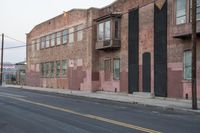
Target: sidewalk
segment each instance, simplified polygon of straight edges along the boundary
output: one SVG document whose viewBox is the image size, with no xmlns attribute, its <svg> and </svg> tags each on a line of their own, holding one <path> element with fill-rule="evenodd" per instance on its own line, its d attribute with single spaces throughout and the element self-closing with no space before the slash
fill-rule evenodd
<svg viewBox="0 0 200 133">
<path fill-rule="evenodd" d="M 114 93 L 99 92 L 91 93 L 93 92 L 74 91 L 61 89 L 43 88 L 38 87 L 22 86 L 24 87 L 13 85 L 5 85 L 5 87 L 11 87 L 24 89 L 28 90 L 32 90 L 39 91 L 56 93 L 70 95 L 87 97 L 92 98 L 102 99 L 106 100 L 110 100 L 114 101 L 131 103 L 144 105 L 147 106 L 151 106 L 160 107 L 164 109 L 181 111 L 185 111 L 189 112 L 198 113 L 200 114 L 200 110 L 191 110 L 192 102 L 191 100 L 178 99 L 168 98 L 164 98 L 156 97 L 156 98 L 140 96 L 135 96 L 130 94 Z M 198 106 L 200 109 L 200 101 L 198 101 Z"/>
</svg>

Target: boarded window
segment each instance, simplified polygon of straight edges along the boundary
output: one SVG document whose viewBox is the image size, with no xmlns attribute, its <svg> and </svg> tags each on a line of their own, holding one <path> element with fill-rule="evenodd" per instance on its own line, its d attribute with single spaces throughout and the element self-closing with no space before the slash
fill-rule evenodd
<svg viewBox="0 0 200 133">
<path fill-rule="evenodd" d="M 178 24 L 182 24 L 186 22 L 186 0 L 177 0 L 176 3 L 176 22 L 177 26 Z"/>
<path fill-rule="evenodd" d="M 191 80 L 192 74 L 192 52 L 188 50 L 189 51 L 184 51 L 184 79 L 187 80 Z"/>
<path fill-rule="evenodd" d="M 67 44 L 68 36 L 68 30 L 64 30 L 63 33 L 63 38 L 62 41 L 63 39 L 63 44 Z"/>
<path fill-rule="evenodd" d="M 111 77 L 111 60 L 109 59 L 107 60 L 105 60 L 104 63 L 104 69 L 105 77 L 105 81 L 110 81 Z"/>
<path fill-rule="evenodd" d="M 67 71 L 68 61 L 67 60 L 63 60 L 62 63 L 62 76 L 66 76 L 67 75 Z"/>
<path fill-rule="evenodd" d="M 120 78 L 120 59 L 114 59 L 113 66 L 113 79 L 115 80 L 119 80 Z"/>
<path fill-rule="evenodd" d="M 61 64 L 60 66 L 60 61 L 56 61 L 56 77 L 58 77 L 59 79 L 60 75 L 60 68 Z"/>
</svg>

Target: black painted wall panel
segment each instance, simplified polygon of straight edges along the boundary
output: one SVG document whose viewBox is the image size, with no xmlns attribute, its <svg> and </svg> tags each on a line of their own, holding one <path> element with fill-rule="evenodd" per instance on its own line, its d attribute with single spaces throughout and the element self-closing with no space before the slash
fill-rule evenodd
<svg viewBox="0 0 200 133">
<path fill-rule="evenodd" d="M 131 93 L 139 91 L 139 67 L 138 63 L 139 57 L 138 59 L 139 53 L 139 11 L 138 9 L 134 9 L 129 12 L 129 24 L 128 47 L 128 80 L 129 93 Z"/>
<path fill-rule="evenodd" d="M 155 4 L 154 13 L 154 70 L 154 75 L 155 79 L 154 80 L 155 94 L 156 96 L 167 97 L 167 2 L 166 1 L 164 5 L 161 10 Z"/>
</svg>

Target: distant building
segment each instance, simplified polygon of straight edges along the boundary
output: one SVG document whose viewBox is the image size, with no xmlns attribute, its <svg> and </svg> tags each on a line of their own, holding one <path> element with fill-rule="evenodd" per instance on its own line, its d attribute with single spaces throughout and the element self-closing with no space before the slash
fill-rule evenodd
<svg viewBox="0 0 200 133">
<path fill-rule="evenodd" d="M 3 64 L 3 83 L 13 83 L 16 79 L 16 68 L 14 64 L 7 62 Z M 1 69 L 1 65 L 0 67 Z"/>
<path fill-rule="evenodd" d="M 25 85 L 26 79 L 26 62 L 24 61 L 25 62 L 20 62 L 15 64 L 16 70 L 16 84 L 23 85 Z"/>
<path fill-rule="evenodd" d="M 84 9 L 74 9 L 42 23 L 33 28 L 31 32 L 27 34 L 27 85 L 87 91 L 106 91 L 131 93 L 138 92 L 143 92 L 162 97 L 169 97 L 182 98 L 191 97 L 191 11 L 191 0 L 118 0 L 112 4 L 100 9 L 96 8 Z M 200 98 L 200 43 L 199 39 L 200 31 L 200 15 L 197 10 L 197 33 L 198 37 L 197 46 L 197 90 L 199 100 Z"/>
</svg>

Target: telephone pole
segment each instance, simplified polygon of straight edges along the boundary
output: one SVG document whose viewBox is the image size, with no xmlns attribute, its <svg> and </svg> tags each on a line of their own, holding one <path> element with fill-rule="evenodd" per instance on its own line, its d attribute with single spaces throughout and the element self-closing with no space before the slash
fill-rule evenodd
<svg viewBox="0 0 200 133">
<path fill-rule="evenodd" d="M 196 55 L 197 57 L 196 50 L 197 37 L 196 32 L 196 12 L 197 2 L 196 0 L 192 0 L 192 109 L 196 110 L 197 108 L 197 85 L 196 76 L 197 78 L 196 69 L 196 64 L 197 66 L 196 59 L 197 58 Z"/>
<path fill-rule="evenodd" d="M 3 77 L 3 57 L 4 43 L 4 34 L 2 34 L 2 41 L 1 54 L 1 66 L 0 79 L 0 84 L 2 87 Z"/>
</svg>

